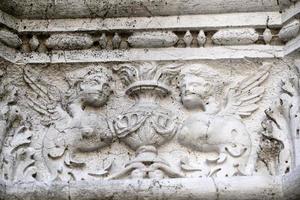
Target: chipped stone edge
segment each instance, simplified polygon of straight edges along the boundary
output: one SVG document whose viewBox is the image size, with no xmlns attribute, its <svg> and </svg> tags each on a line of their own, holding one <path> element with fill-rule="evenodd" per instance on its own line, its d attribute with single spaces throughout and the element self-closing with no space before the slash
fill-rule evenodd
<svg viewBox="0 0 300 200">
<path fill-rule="evenodd" d="M 257 45 L 235 46 L 220 46 L 204 48 L 162 48 L 140 49 L 116 50 L 91 50 L 53 51 L 50 53 L 39 53 L 35 52 L 31 53 L 21 53 L 0 43 L 0 56 L 12 63 L 22 64 L 55 63 L 76 63 L 107 62 L 118 62 L 141 61 L 167 61 L 194 60 L 205 59 L 209 60 L 230 59 L 257 58 L 282 58 L 284 55 L 283 46 Z"/>
<path fill-rule="evenodd" d="M 286 22 L 300 14 L 300 1 L 297 2 L 291 5 L 283 11 L 282 16 L 282 23 L 286 23 Z"/>
<path fill-rule="evenodd" d="M 19 22 L 20 20 L 0 10 L 0 23 L 6 25 L 6 26 L 15 30 L 18 30 L 19 24 Z"/>
<path fill-rule="evenodd" d="M 285 176 L 252 176 L 248 177 L 244 176 L 225 178 L 196 178 L 190 179 L 186 178 L 178 179 L 167 179 L 157 180 L 153 179 L 141 180 L 105 180 L 89 182 L 81 181 L 70 183 L 41 183 L 39 182 L 25 183 L 20 182 L 14 183 L 0 181 L 0 199 L 4 197 L 8 200 L 16 198 L 29 199 L 51 199 L 62 200 L 79 199 L 83 200 L 88 199 L 134 199 L 138 198 L 165 199 L 196 199 L 278 199 L 300 199 L 300 193 L 298 189 L 300 185 L 300 167 Z"/>
<path fill-rule="evenodd" d="M 20 55 L 16 49 L 12 48 L 11 48 L 7 46 L 1 42 L 0 43 L 0 57 L 12 63 L 16 63 L 17 60 L 20 60 L 16 58 Z"/>
<path fill-rule="evenodd" d="M 154 17 L 133 17 L 129 18 L 125 17 L 121 18 L 109 18 L 103 19 L 99 18 L 91 19 L 63 19 L 41 20 L 30 20 L 26 19 L 22 20 L 18 29 L 19 32 L 62 32 L 85 31 L 92 31 L 96 30 L 107 31 L 116 31 L 121 30 L 126 31 L 149 30 L 156 30 L 160 29 L 169 30 L 167 29 L 176 30 L 197 30 L 201 29 L 206 30 L 216 30 L 220 28 L 237 27 L 244 27 L 265 28 L 267 24 L 272 28 L 281 27 L 281 14 L 278 12 L 251 12 L 249 13 L 237 13 L 217 14 L 195 15 L 170 16 Z"/>
<path fill-rule="evenodd" d="M 100 18 L 90 19 L 62 19 L 40 20 L 18 19 L 0 10 L 0 23 L 1 23 L 19 32 L 63 32 L 86 31 L 93 31 L 97 30 L 106 31 L 116 31 L 121 30 L 126 31 L 167 29 L 178 30 L 187 30 L 185 29 L 196 30 L 203 29 L 216 30 L 220 28 L 237 27 L 244 27 L 265 28 L 267 24 L 272 28 L 280 27 L 282 25 L 281 14 L 278 12 L 260 12 L 234 13 L 216 14 L 194 15 L 145 17 L 132 17 L 110 18 L 104 19 Z"/>
<path fill-rule="evenodd" d="M 288 42 L 286 44 L 284 48 L 285 55 L 288 55 L 298 50 L 299 48 L 300 50 L 300 35 L 298 35 L 298 36 L 294 38 Z"/>
</svg>

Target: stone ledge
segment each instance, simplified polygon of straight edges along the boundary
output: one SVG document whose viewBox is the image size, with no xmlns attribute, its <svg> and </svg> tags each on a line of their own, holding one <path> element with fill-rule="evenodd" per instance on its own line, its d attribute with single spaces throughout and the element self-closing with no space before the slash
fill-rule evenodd
<svg viewBox="0 0 300 200">
<path fill-rule="evenodd" d="M 118 180 L 86 182 L 82 181 L 71 183 L 42 183 L 38 182 L 24 183 L 15 183 L 5 182 L 0 180 L 0 199 L 10 200 L 23 199 L 37 200 L 42 198 L 49 200 L 63 200 L 78 199 L 82 200 L 89 199 L 105 199 L 112 198 L 116 200 L 121 199 L 147 198 L 148 199 L 212 199 L 249 199 L 253 200 L 258 199 L 300 199 L 300 193 L 299 189 L 300 183 L 300 169 L 299 165 L 295 170 L 288 174 L 281 177 L 263 176 L 220 178 L 167 179 L 161 180 Z"/>
<path fill-rule="evenodd" d="M 192 15 L 170 16 L 139 17 L 131 17 L 109 18 L 104 19 L 102 18 L 88 18 L 66 19 L 44 19 L 40 20 L 38 19 L 22 19 L 16 18 L 0 10 L 0 23 L 20 33 L 25 32 L 63 32 L 86 31 L 116 31 L 120 30 L 124 31 L 149 30 L 169 29 L 176 30 L 184 30 L 188 29 L 193 30 L 197 30 L 201 29 L 206 30 L 217 30 L 221 28 L 234 27 L 244 27 L 265 28 L 267 24 L 269 28 L 280 28 L 282 24 L 282 15 L 278 12 L 258 12 L 236 13 L 210 14 Z"/>
<path fill-rule="evenodd" d="M 185 1 L 179 0 L 138 0 L 140 1 L 125 0 L 121 1 L 117 0 L 103 0 L 99 1 L 95 0 L 79 1 L 62 1 L 32 0 L 20 1 L 2 0 L 0 4 L 1 9 L 15 16 L 18 16 L 22 18 L 42 18 L 46 19 L 55 18 L 105 17 L 116 17 L 139 16 L 157 16 L 176 15 L 195 14 L 202 13 L 206 14 L 211 13 L 246 12 L 257 11 L 255 12 L 268 11 L 278 11 L 281 4 L 289 0 L 272 1 L 274 0 L 251 0 L 253 1 L 245 0 L 229 0 L 231 1 L 217 0 L 204 1 L 194 0 Z"/>
<path fill-rule="evenodd" d="M 171 16 L 161 17 L 142 17 L 120 18 L 110 18 L 104 19 L 100 18 L 90 19 L 64 19 L 42 20 L 26 20 L 28 19 L 21 20 L 18 29 L 19 32 L 61 32 L 84 31 L 93 31 L 97 30 L 106 31 L 116 31 L 120 30 L 125 31 L 150 30 L 170 29 L 175 30 L 187 30 L 185 29 L 196 30 L 202 29 L 207 30 L 217 30 L 221 28 L 234 27 L 243 27 L 266 28 L 266 24 L 269 28 L 281 27 L 281 14 L 278 12 L 251 12 L 249 13 L 236 13 L 218 14 L 196 15 Z"/>
<path fill-rule="evenodd" d="M 211 178 L 173 179 L 154 180 L 156 179 L 140 180 L 119 180 L 86 182 L 82 181 L 71 183 L 54 183 L 50 184 L 42 183 L 6 183 L 5 200 L 12 200 L 20 198 L 33 200 L 38 199 L 72 200 L 103 199 L 140 199 L 188 199 L 192 200 L 197 199 L 253 199 L 280 199 L 283 197 L 281 189 L 281 177 L 266 177 L 254 176 L 252 177 Z"/>
<path fill-rule="evenodd" d="M 43 53 L 18 53 L 13 49 L 7 47 L 2 44 L 0 47 L 0 57 L 1 57 L 13 63 L 23 64 L 36 63 L 80 63 L 87 62 L 85 63 L 98 62 L 115 62 L 138 61 L 158 61 L 165 60 L 163 61 L 184 60 L 194 60 L 205 59 L 209 60 L 232 59 L 255 58 L 280 58 L 284 56 L 283 46 L 258 45 L 236 46 L 225 46 L 202 48 L 164 48 L 142 49 L 116 50 L 87 50 L 65 51 L 53 51 L 49 54 Z"/>
</svg>

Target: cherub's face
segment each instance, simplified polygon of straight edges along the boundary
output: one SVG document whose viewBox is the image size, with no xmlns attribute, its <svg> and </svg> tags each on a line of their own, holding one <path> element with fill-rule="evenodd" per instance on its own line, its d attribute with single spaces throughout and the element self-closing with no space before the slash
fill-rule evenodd
<svg viewBox="0 0 300 200">
<path fill-rule="evenodd" d="M 108 100 L 110 95 L 111 91 L 110 87 L 108 83 L 108 79 L 105 77 L 100 76 L 97 74 L 92 74 L 94 75 L 89 75 L 85 77 L 84 81 L 80 83 L 79 87 L 81 100 L 82 100 L 83 104 L 90 106 L 97 107 L 103 106 Z"/>
<path fill-rule="evenodd" d="M 207 102 L 205 102 L 211 94 L 212 85 L 208 82 L 202 78 L 192 75 L 186 75 L 182 80 L 180 89 L 181 91 L 181 100 L 184 106 L 188 109 L 200 109 L 204 110 L 205 108 L 204 104 Z"/>
</svg>

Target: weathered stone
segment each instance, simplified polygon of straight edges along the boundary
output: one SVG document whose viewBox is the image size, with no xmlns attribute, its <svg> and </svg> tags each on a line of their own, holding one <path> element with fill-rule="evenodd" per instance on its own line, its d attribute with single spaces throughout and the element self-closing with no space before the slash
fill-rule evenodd
<svg viewBox="0 0 300 200">
<path fill-rule="evenodd" d="M 37 49 L 40 43 L 39 42 L 38 38 L 35 36 L 34 36 L 30 39 L 29 44 L 32 51 L 38 50 Z"/>
<path fill-rule="evenodd" d="M 266 28 L 264 32 L 263 33 L 263 38 L 266 44 L 269 44 L 272 39 L 273 36 L 270 29 Z"/>
<path fill-rule="evenodd" d="M 138 1 L 124 0 L 121 2 L 118 0 L 92 0 L 67 2 L 63 1 L 59 3 L 55 2 L 47 2 L 47 0 L 41 0 L 39 1 L 31 0 L 16 2 L 12 2 L 9 0 L 2 0 L 0 3 L 0 8 L 4 11 L 22 18 L 48 19 L 63 18 L 77 18 L 98 17 L 102 18 L 107 17 L 120 17 L 143 16 L 152 16 L 185 15 L 202 13 L 203 14 L 215 13 L 246 12 L 275 11 L 279 9 L 279 6 L 276 1 L 270 0 L 257 1 L 241 0 L 230 1 L 218 0 L 203 1 L 195 0 L 184 1 L 180 0 L 151 0 L 153 1 L 143 0 Z"/>
<path fill-rule="evenodd" d="M 187 31 L 184 36 L 183 39 L 186 45 L 186 47 L 190 47 L 193 40 L 193 37 L 191 33 L 189 32 L 191 31 Z"/>
<path fill-rule="evenodd" d="M 120 47 L 120 46 L 122 39 L 119 35 L 118 33 L 115 33 L 112 39 L 112 45 L 113 49 L 119 49 Z"/>
<path fill-rule="evenodd" d="M 0 41 L 4 43 L 5 44 L 10 47 L 17 48 L 21 46 L 22 45 L 22 41 L 18 36 L 18 35 L 10 31 L 5 29 L 1 29 L 0 32 Z"/>
<path fill-rule="evenodd" d="M 218 31 L 212 36 L 212 40 L 215 44 L 222 45 L 242 45 L 251 44 L 255 43 L 258 39 L 259 38 L 259 34 L 255 31 L 255 29 L 248 28 L 245 28 L 241 29 L 223 29 Z"/>
<path fill-rule="evenodd" d="M 3 0 L 0 5 L 12 13 L 18 13 L 18 19 L 0 11 L 1 28 L 6 27 L 22 39 L 21 48 L 12 48 L 0 41 L 0 56 L 6 60 L 0 60 L 0 199 L 60 200 L 71 199 L 75 200 L 108 199 L 122 200 L 137 199 L 178 200 L 218 199 L 222 200 L 299 199 L 300 133 L 300 86 L 299 63 L 300 35 L 284 44 L 277 34 L 291 12 L 295 17 L 300 11 L 297 2 L 287 0 L 271 1 L 221 0 L 203 1 L 159 0 L 134 2 L 126 0 L 121 2 L 104 0 L 70 1 L 66 3 L 55 1 L 50 3 L 43 0 L 31 5 L 33 0 L 20 3 L 12 10 L 7 0 Z M 22 19 L 25 15 L 29 18 L 39 17 L 44 19 Z M 130 16 L 119 18 L 107 17 Z"/>
<path fill-rule="evenodd" d="M 93 40 L 91 36 L 87 34 L 69 34 L 63 33 L 65 34 L 54 34 L 49 37 L 46 41 L 45 43 L 47 47 L 48 48 L 58 50 L 60 49 L 65 50 L 81 49 L 85 49 L 90 48 L 93 44 Z"/>
<path fill-rule="evenodd" d="M 204 45 L 206 41 L 206 36 L 203 30 L 200 30 L 198 34 L 197 39 L 198 44 L 200 47 L 204 46 Z"/>
<path fill-rule="evenodd" d="M 284 26 L 282 28 L 279 33 L 279 38 L 283 40 L 284 41 L 288 41 L 297 36 L 298 33 L 300 28 L 300 23 L 298 19 L 295 19 L 293 20 Z"/>
<path fill-rule="evenodd" d="M 102 34 L 99 40 L 99 45 L 101 49 L 105 49 L 107 46 L 108 41 L 105 33 L 102 33 Z"/>
<path fill-rule="evenodd" d="M 178 39 L 177 35 L 170 31 L 155 31 L 153 32 L 137 32 L 133 33 L 133 35 L 128 38 L 128 42 L 130 46 L 137 48 L 150 48 L 169 47 L 175 45 L 178 40 Z"/>
</svg>

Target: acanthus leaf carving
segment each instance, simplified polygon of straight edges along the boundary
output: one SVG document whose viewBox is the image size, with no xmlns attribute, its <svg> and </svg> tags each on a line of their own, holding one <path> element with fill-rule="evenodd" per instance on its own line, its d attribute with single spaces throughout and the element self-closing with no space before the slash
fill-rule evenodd
<svg viewBox="0 0 300 200">
<path fill-rule="evenodd" d="M 300 110 L 300 99 L 299 90 L 300 92 L 299 71 L 297 76 L 281 82 L 281 91 L 280 98 L 274 102 L 272 106 L 269 109 L 265 110 L 265 117 L 262 122 L 262 126 L 260 147 L 258 153 L 258 161 L 263 162 L 270 174 L 275 175 L 288 173 L 300 162 L 297 158 L 299 143 L 299 128 L 300 116 L 299 118 Z"/>
</svg>

